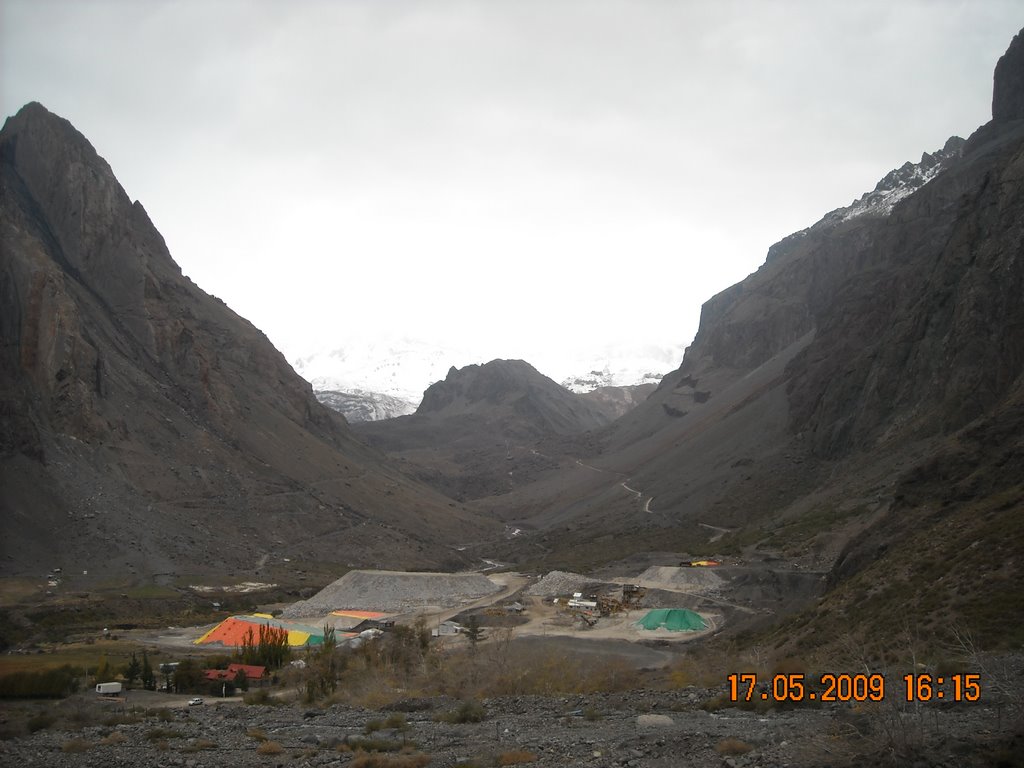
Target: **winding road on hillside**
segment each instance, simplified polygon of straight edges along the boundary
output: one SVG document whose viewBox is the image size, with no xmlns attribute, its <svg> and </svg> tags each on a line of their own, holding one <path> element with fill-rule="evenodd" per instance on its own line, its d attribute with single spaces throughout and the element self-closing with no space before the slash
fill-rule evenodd
<svg viewBox="0 0 1024 768">
<path fill-rule="evenodd" d="M 653 513 L 649 506 L 653 500 L 653 496 L 649 496 L 644 501 L 644 494 L 640 491 L 629 486 L 631 478 L 627 478 L 618 484 L 625 490 L 637 496 L 643 503 L 643 511 L 649 514 Z M 596 472 L 605 474 L 608 473 L 619 475 L 620 477 L 624 476 L 622 473 L 611 470 L 602 469 L 589 464 L 584 463 L 582 460 L 577 458 L 574 462 L 582 467 L 589 469 Z M 532 451 L 538 455 L 544 455 L 534 451 Z"/>
</svg>

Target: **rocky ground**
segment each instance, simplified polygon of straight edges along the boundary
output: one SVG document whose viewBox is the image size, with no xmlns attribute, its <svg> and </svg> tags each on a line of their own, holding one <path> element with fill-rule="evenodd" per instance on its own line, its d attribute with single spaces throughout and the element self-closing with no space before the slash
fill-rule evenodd
<svg viewBox="0 0 1024 768">
<path fill-rule="evenodd" d="M 186 768 L 217 766 L 486 766 L 528 763 L 540 766 L 583 765 L 601 767 L 719 766 L 746 767 L 887 765 L 934 766 L 1014 765 L 1014 735 L 1018 720 L 986 703 L 941 706 L 900 713 L 886 703 L 873 710 L 841 705 L 763 712 L 727 708 L 708 712 L 700 705 L 722 692 L 703 689 L 551 697 L 523 696 L 484 700 L 468 710 L 484 717 L 478 722 L 445 722 L 463 703 L 443 698 L 404 700 L 381 712 L 347 707 L 212 705 L 105 714 L 107 724 L 87 724 L 91 719 L 80 716 L 73 730 L 62 720 L 33 734 L 0 740 L 0 764 L 7 766 L 179 766 Z M 367 754 L 359 746 L 388 750 Z M 4 712 L 5 727 L 10 727 L 11 711 Z"/>
</svg>

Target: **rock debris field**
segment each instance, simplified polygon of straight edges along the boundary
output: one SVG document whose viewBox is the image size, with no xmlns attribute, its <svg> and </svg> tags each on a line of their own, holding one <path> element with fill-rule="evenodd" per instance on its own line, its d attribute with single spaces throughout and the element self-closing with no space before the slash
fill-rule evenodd
<svg viewBox="0 0 1024 768">
<path fill-rule="evenodd" d="M 312 597 L 289 606 L 281 615 L 285 620 L 325 615 L 335 610 L 365 610 L 399 614 L 429 607 L 451 608 L 498 591 L 502 588 L 480 573 L 442 573 L 353 570 L 336 580 Z"/>
<path fill-rule="evenodd" d="M 273 707 L 237 703 L 124 714 L 131 722 L 66 729 L 58 724 L 32 734 L 0 741 L 0 765 L 55 768 L 91 766 L 210 768 L 217 766 L 287 766 L 297 768 L 360 766 L 487 766 L 519 764 L 605 768 L 675 768 L 679 766 L 742 768 L 901 765 L 954 766 L 986 765 L 985 759 L 1008 738 L 1008 723 L 998 730 L 996 713 L 983 704 L 929 708 L 923 717 L 903 722 L 897 714 L 862 715 L 846 704 L 761 713 L 730 708 L 708 713 L 698 705 L 720 691 L 685 688 L 678 691 L 638 691 L 556 697 L 514 696 L 483 700 L 481 722 L 455 723 L 442 721 L 445 714 L 457 710 L 461 702 L 447 698 L 407 699 L 381 712 L 334 705 L 324 709 L 289 705 Z M 913 740 L 914 758 L 903 763 L 885 747 L 893 724 L 900 723 L 900 734 Z M 362 740 L 371 738 L 388 750 L 371 763 L 357 752 Z M 371 722 L 392 723 L 367 736 Z"/>
</svg>

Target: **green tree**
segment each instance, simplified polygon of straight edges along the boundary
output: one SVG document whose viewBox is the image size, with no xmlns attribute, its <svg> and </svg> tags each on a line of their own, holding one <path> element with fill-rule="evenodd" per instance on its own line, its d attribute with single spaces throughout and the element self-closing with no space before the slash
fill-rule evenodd
<svg viewBox="0 0 1024 768">
<path fill-rule="evenodd" d="M 142 668 L 140 663 L 137 658 L 134 652 L 131 655 L 131 660 L 127 665 L 124 672 L 124 677 L 129 688 L 133 685 L 134 681 L 139 678 L 142 672 Z"/>
<path fill-rule="evenodd" d="M 113 676 L 113 671 L 105 655 L 103 656 L 100 661 L 95 674 L 95 683 L 110 682 Z"/>
<path fill-rule="evenodd" d="M 288 642 L 288 632 L 284 628 L 267 625 L 261 625 L 257 634 L 250 628 L 243 638 L 242 643 L 235 652 L 235 658 L 243 664 L 264 666 L 273 669 L 280 669 L 290 659 L 290 648 Z"/>
<path fill-rule="evenodd" d="M 234 679 L 234 686 L 243 691 L 248 691 L 249 689 L 248 677 L 243 669 L 239 669 L 236 673 Z"/>
<path fill-rule="evenodd" d="M 144 649 L 143 654 L 141 672 L 141 681 L 144 689 L 149 690 L 156 690 L 156 676 L 148 657 L 148 654 Z"/>
<path fill-rule="evenodd" d="M 337 689 L 338 679 L 342 667 L 336 648 L 336 631 L 334 627 L 325 624 L 323 643 L 317 647 L 309 649 L 307 661 L 305 685 L 306 689 L 305 698 L 310 703 L 323 696 L 328 696 Z"/>
<path fill-rule="evenodd" d="M 186 693 L 197 692 L 203 687 L 204 675 L 203 671 L 193 659 L 187 658 L 179 663 L 174 673 L 174 679 L 173 683 L 175 691 L 179 693 Z"/>
<path fill-rule="evenodd" d="M 480 625 L 478 616 L 471 614 L 467 619 L 463 629 L 463 633 L 466 637 L 474 653 L 477 645 L 483 638 L 483 629 Z"/>
</svg>

